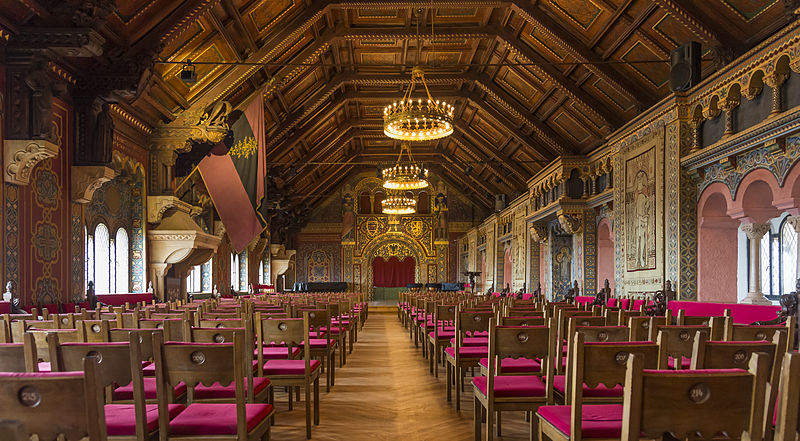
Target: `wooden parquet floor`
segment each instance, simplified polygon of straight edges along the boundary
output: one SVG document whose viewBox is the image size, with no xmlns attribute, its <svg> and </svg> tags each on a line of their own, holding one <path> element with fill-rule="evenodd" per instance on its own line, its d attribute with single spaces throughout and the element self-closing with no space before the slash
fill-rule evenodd
<svg viewBox="0 0 800 441">
<path fill-rule="evenodd" d="M 445 370 L 441 368 L 438 380 L 429 374 L 427 361 L 408 339 L 408 332 L 399 323 L 395 314 L 370 314 L 352 354 L 348 355 L 347 364 L 336 372 L 336 384 L 329 393 L 325 393 L 324 378 L 321 382 L 320 403 L 320 425 L 312 428 L 313 440 L 402 440 L 406 441 L 429 440 L 444 441 L 473 439 L 473 401 L 471 381 L 468 376 L 459 413 L 455 409 L 455 403 L 448 404 L 446 400 Z M 304 403 L 294 403 L 294 409 L 289 412 L 286 393 L 276 391 L 277 413 L 272 440 L 305 440 L 305 418 Z M 494 439 L 505 441 L 528 439 L 528 427 L 522 412 L 509 412 L 502 415 L 502 437 Z"/>
</svg>

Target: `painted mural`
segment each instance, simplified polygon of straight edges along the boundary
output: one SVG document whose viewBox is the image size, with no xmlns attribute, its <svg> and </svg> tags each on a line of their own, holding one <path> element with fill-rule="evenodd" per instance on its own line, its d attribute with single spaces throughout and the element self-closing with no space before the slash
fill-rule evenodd
<svg viewBox="0 0 800 441">
<path fill-rule="evenodd" d="M 552 293 L 554 298 L 563 295 L 571 285 L 572 281 L 572 276 L 571 272 L 572 266 L 572 236 L 566 235 L 553 235 L 551 245 L 552 261 Z"/>
<path fill-rule="evenodd" d="M 655 149 L 652 148 L 626 161 L 625 180 L 625 212 L 629 245 L 626 255 L 627 271 L 634 271 L 654 269 L 656 262 L 655 221 Z"/>
</svg>

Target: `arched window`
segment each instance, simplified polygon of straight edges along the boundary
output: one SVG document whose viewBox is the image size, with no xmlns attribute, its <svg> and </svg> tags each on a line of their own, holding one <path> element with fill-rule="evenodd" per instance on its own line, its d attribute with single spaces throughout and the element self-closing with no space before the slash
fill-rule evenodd
<svg viewBox="0 0 800 441">
<path fill-rule="evenodd" d="M 129 249 L 128 234 L 123 228 L 119 228 L 116 233 L 115 244 L 115 268 L 116 282 L 114 292 L 124 293 L 129 292 Z"/>
<path fill-rule="evenodd" d="M 233 289 L 238 291 L 240 289 L 239 284 L 239 258 L 237 254 L 231 252 L 230 273 L 230 282 Z"/>
<path fill-rule="evenodd" d="M 111 248 L 109 231 L 105 224 L 100 223 L 96 226 L 94 234 L 94 272 L 95 292 L 98 294 L 106 294 L 111 292 L 111 270 L 110 268 L 112 259 L 110 254 Z"/>
<path fill-rule="evenodd" d="M 126 293 L 130 291 L 130 264 L 128 231 L 120 227 L 112 236 L 107 226 L 99 222 L 91 235 L 85 228 L 85 283 L 87 290 L 89 281 L 94 282 L 95 294 Z"/>
<path fill-rule="evenodd" d="M 424 191 L 421 191 L 418 196 L 417 205 L 417 214 L 430 214 L 430 202 L 428 193 Z"/>
<path fill-rule="evenodd" d="M 186 284 L 186 288 L 188 293 L 195 293 L 202 292 L 201 269 L 201 265 L 195 265 L 191 270 L 187 277 Z"/>
<path fill-rule="evenodd" d="M 370 196 L 369 192 L 362 192 L 359 197 L 359 214 L 370 214 L 371 210 L 371 203 Z"/>
<path fill-rule="evenodd" d="M 788 216 L 770 220 L 771 228 L 762 238 L 760 245 L 761 291 L 765 296 L 774 299 L 783 294 L 787 294 L 795 290 L 797 280 L 798 250 L 797 232 L 788 220 Z M 748 259 L 750 258 L 748 251 Z"/>
<path fill-rule="evenodd" d="M 382 202 L 385 196 L 383 192 L 379 191 L 374 194 L 373 201 L 373 208 L 372 213 L 375 214 L 381 214 L 382 212 Z"/>
</svg>

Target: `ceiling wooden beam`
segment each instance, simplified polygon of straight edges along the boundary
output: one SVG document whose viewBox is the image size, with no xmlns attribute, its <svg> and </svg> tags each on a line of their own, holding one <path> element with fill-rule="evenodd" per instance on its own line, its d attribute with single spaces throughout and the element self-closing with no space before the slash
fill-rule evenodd
<svg viewBox="0 0 800 441">
<path fill-rule="evenodd" d="M 712 20 L 701 20 L 699 14 L 690 2 L 682 0 L 654 0 L 654 2 L 691 31 L 694 34 L 711 47 L 721 46 L 741 53 L 741 41 L 732 34 L 723 26 L 719 26 Z"/>
</svg>

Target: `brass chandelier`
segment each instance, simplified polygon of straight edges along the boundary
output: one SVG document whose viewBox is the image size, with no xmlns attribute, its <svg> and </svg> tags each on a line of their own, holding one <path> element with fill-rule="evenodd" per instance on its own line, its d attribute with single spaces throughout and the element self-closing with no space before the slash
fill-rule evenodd
<svg viewBox="0 0 800 441">
<path fill-rule="evenodd" d="M 429 173 L 428 169 L 420 166 L 415 162 L 411 152 L 409 144 L 403 143 L 396 163 L 394 166 L 382 169 L 382 176 L 384 180 L 383 187 L 392 190 L 416 190 L 425 188 L 429 186 L 428 179 Z M 403 163 L 403 153 L 407 153 L 408 161 Z"/>
<path fill-rule="evenodd" d="M 401 100 L 385 107 L 384 112 L 384 132 L 386 136 L 403 141 L 427 141 L 439 139 L 453 134 L 453 121 L 454 107 L 446 102 L 433 99 L 427 85 L 422 67 L 418 65 L 412 68 L 411 82 Z M 427 99 L 421 98 L 413 99 L 412 95 L 418 83 L 424 87 Z M 419 27 L 419 16 L 417 16 L 417 63 L 421 63 L 421 41 Z M 431 42 L 434 37 L 432 31 Z"/>
<path fill-rule="evenodd" d="M 382 200 L 382 211 L 384 214 L 395 215 L 399 215 L 412 214 L 416 212 L 416 203 L 415 199 L 405 196 L 402 191 L 389 191 L 388 196 Z"/>
</svg>

